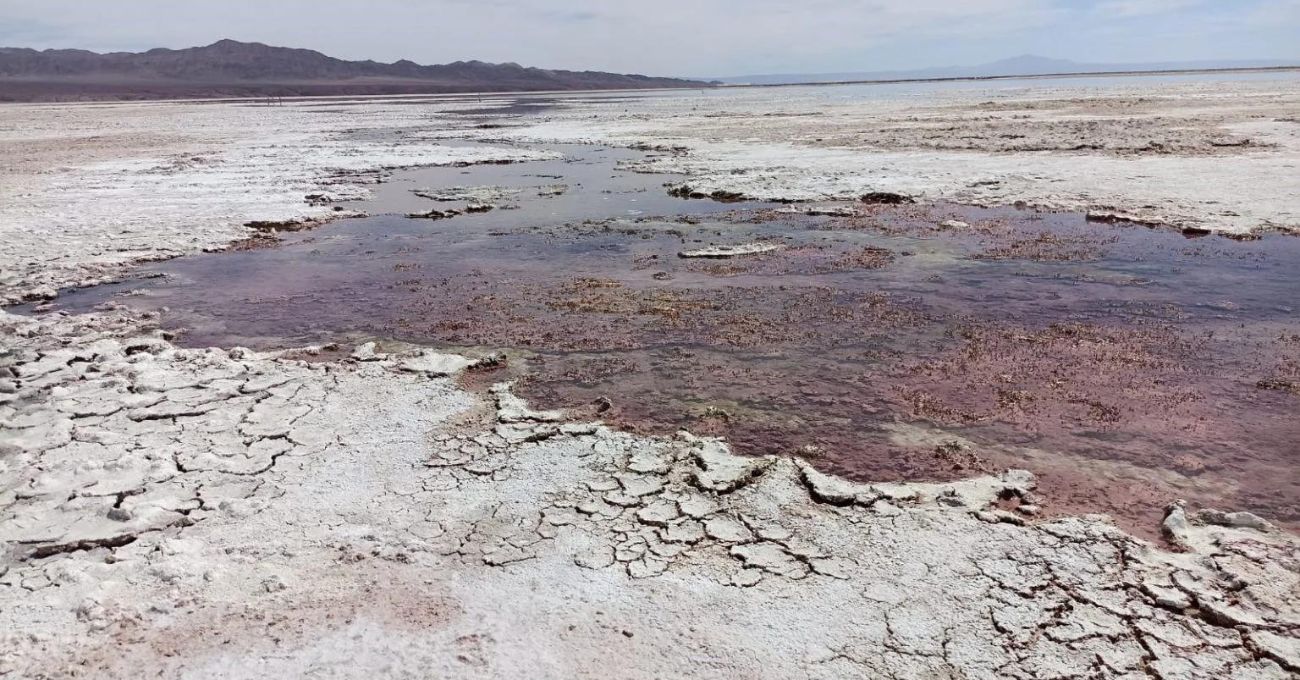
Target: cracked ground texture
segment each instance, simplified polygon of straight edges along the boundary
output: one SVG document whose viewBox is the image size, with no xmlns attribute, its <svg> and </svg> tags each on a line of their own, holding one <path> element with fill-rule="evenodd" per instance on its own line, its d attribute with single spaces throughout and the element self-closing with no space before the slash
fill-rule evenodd
<svg viewBox="0 0 1300 680">
<path fill-rule="evenodd" d="M 260 677 L 303 674 L 324 677 L 606 677 L 613 662 L 631 677 L 1286 678 L 1300 671 L 1298 545 L 1287 535 L 1237 515 L 1172 513 L 1170 524 L 1186 552 L 1167 553 L 1123 534 L 1098 517 L 1027 525 L 1019 515 L 995 508 L 997 499 L 1029 494 L 1033 478 L 1020 472 L 950 484 L 859 485 L 832 478 L 796 460 L 736 458 L 721 441 L 688 436 L 649 440 L 531 410 L 501 385 L 479 398 L 421 367 L 439 365 L 427 351 L 314 364 L 245 350 L 179 350 L 147 330 L 147 322 L 113 313 L 36 321 L 6 314 L 2 330 L 16 341 L 1 370 L 17 389 L 5 395 L 0 537 L 7 546 L 0 579 L 4 640 L 0 671 L 15 677 L 138 677 L 143 668 L 170 677 Z"/>
<path fill-rule="evenodd" d="M 1033 496 L 1033 477 L 1016 471 L 949 484 L 851 484 L 792 459 L 740 458 L 714 438 L 635 436 L 529 407 L 503 384 L 479 394 L 459 388 L 452 378 L 476 360 L 369 344 L 334 362 L 300 352 L 176 348 L 150 316 L 107 308 L 92 314 L 29 317 L 0 312 L 0 678 L 130 677 L 801 678 L 1290 678 L 1300 676 L 1300 541 L 1251 514 L 1171 509 L 1164 523 L 1172 551 L 1126 536 L 1101 516 L 1035 522 L 1005 507 Z M 391 133 L 420 123 L 422 107 L 364 104 L 342 119 L 291 111 L 282 115 L 307 127 L 283 137 L 286 120 L 216 104 L 196 114 L 201 135 L 174 121 L 194 106 L 121 107 L 141 131 L 158 125 L 181 139 L 156 140 L 169 155 L 205 145 L 230 170 L 216 189 L 187 194 L 188 180 L 208 177 L 201 164 L 169 167 L 155 197 L 187 197 L 149 239 L 156 206 L 125 209 L 149 181 L 144 173 L 157 148 L 99 139 L 81 154 L 35 139 L 62 135 L 58 124 L 4 143 L 27 151 L 6 157 L 7 190 L 25 199 L 2 208 L 6 233 L 38 232 L 0 248 L 3 293 L 8 299 L 119 274 L 132 259 L 190 251 L 242 237 L 241 222 L 309 211 L 296 196 L 329 187 L 331 160 L 304 170 L 235 160 L 249 144 L 289 158 L 308 158 L 328 140 L 363 139 L 348 172 L 373 172 L 387 163 L 364 130 L 340 131 L 344 119 Z M 106 183 L 122 187 L 78 208 L 59 187 L 105 172 L 104 162 L 119 170 Z M 468 160 L 416 133 L 401 141 L 440 161 Z M 75 136 L 86 134 L 88 108 L 56 107 Z M 147 253 L 112 247 L 124 235 L 140 239 Z M 91 211 L 94 220 L 54 220 L 57 214 Z M 186 218 L 203 228 L 186 238 Z"/>
<path fill-rule="evenodd" d="M 594 102 L 510 128 L 479 132 L 484 137 L 544 141 L 594 141 L 649 145 L 661 154 L 639 165 L 646 171 L 687 174 L 691 191 L 770 200 L 853 199 L 871 192 L 897 192 L 921 199 L 984 205 L 1028 204 L 1042 208 L 1122 217 L 1155 225 L 1242 234 L 1261 229 L 1300 231 L 1300 161 L 1300 71 L 1254 82 L 1178 82 L 1120 78 L 1105 86 L 1082 86 L 1071 80 L 972 87 L 941 85 L 764 88 L 655 97 L 632 106 Z"/>
</svg>

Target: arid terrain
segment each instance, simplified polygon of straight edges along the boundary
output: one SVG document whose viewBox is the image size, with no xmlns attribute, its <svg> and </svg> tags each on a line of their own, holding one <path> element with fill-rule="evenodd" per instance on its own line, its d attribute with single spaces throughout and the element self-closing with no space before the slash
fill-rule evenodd
<svg viewBox="0 0 1300 680">
<path fill-rule="evenodd" d="M 1300 541 L 1296 537 L 1300 344 L 1295 302 L 1300 202 L 1300 75 L 1218 80 L 1166 78 L 553 96 L 301 100 L 274 107 L 243 102 L 0 106 L 0 320 L 0 677 L 933 678 L 1293 678 L 1300 674 Z"/>
<path fill-rule="evenodd" d="M 671 88 L 708 86 L 699 81 L 591 71 L 563 71 L 475 61 L 427 66 L 405 60 L 389 64 L 337 59 L 315 51 L 224 39 L 205 46 L 175 50 L 162 48 L 137 53 L 127 52 L 99 53 L 76 49 L 46 50 L 0 47 L 0 102 L 33 102 L 292 97 L 309 96 L 357 96 L 414 94 Z"/>
</svg>

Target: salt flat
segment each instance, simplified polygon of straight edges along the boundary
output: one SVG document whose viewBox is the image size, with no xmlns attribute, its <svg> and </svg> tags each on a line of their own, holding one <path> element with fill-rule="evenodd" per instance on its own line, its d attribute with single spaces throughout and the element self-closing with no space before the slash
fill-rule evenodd
<svg viewBox="0 0 1300 680">
<path fill-rule="evenodd" d="M 1009 507 L 1034 495 L 1032 476 L 1014 471 L 948 484 L 850 484 L 791 458 L 736 458 L 723 442 L 689 435 L 645 438 L 531 409 L 503 385 L 472 393 L 444 375 L 465 365 L 424 350 L 370 346 L 328 362 L 312 353 L 177 348 L 147 314 L 116 308 L 85 314 L 0 317 L 0 675 L 16 677 L 616 677 L 1287 678 L 1300 672 L 1300 541 L 1252 514 L 1172 508 L 1164 523 L 1171 550 L 1129 537 L 1098 515 L 1039 522 Z M 396 167 L 539 159 L 523 142 L 591 140 L 662 148 L 642 169 L 683 171 L 694 189 L 791 200 L 899 192 L 914 198 L 1053 206 L 1234 233 L 1297 227 L 1298 82 L 1271 80 L 1214 84 L 1005 87 L 858 99 L 832 87 L 578 100 L 529 116 L 460 116 L 464 102 L 302 102 L 279 107 L 211 103 L 0 107 L 0 298 L 14 302 L 124 275 L 132 263 L 219 247 L 253 234 L 244 222 L 334 218 L 332 199 L 362 196 Z M 447 144 L 456 137 L 490 141 L 488 147 Z"/>
<path fill-rule="evenodd" d="M 939 86 L 870 86 L 777 88 L 653 98 L 634 106 L 589 104 L 572 113 L 521 128 L 512 137 L 555 141 L 598 140 L 689 148 L 651 163 L 646 169 L 693 174 L 692 188 L 708 193 L 719 190 L 762 199 L 809 200 L 856 197 L 871 191 L 899 192 L 922 198 L 982 204 L 1023 203 L 1053 209 L 1119 214 L 1142 221 L 1234 233 L 1263 229 L 1293 229 L 1300 224 L 1300 189 L 1294 181 L 1300 149 L 1300 84 L 1294 75 L 1257 82 L 1162 84 L 1138 78 L 1120 78 L 1104 88 L 1071 86 L 1069 80 L 950 89 Z"/>
</svg>

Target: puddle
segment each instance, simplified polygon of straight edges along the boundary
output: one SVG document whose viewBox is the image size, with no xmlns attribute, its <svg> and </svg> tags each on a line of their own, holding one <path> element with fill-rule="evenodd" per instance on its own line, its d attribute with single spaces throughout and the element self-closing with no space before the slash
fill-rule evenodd
<svg viewBox="0 0 1300 680">
<path fill-rule="evenodd" d="M 682 178 L 627 172 L 619 164 L 644 158 L 640 151 L 565 145 L 567 160 L 398 172 L 362 209 L 376 215 L 287 235 L 277 247 L 188 257 L 141 267 L 141 279 L 66 293 L 56 308 L 84 311 L 110 300 L 157 311 L 183 344 L 267 348 L 380 337 L 450 348 L 509 348 L 510 366 L 488 379 L 517 379 L 520 392 L 545 407 L 613 404 L 601 417 L 630 430 L 724 435 L 744 454 L 805 454 L 827 470 L 864 480 L 949 479 L 1009 467 L 1028 467 L 1041 477 L 1047 515 L 1107 511 L 1131 529 L 1151 537 L 1170 499 L 1254 511 L 1300 528 L 1300 321 L 1300 239 L 1276 235 L 1243 243 L 1088 221 L 1079 215 L 953 206 L 857 205 L 860 216 L 806 216 L 775 205 L 675 199 L 663 187 Z M 777 247 L 754 255 L 716 259 L 679 257 L 683 251 L 752 244 Z M 443 219 L 408 219 L 405 214 L 465 209 L 486 197 L 495 209 Z M 412 192 L 427 188 L 462 200 L 435 201 Z"/>
</svg>

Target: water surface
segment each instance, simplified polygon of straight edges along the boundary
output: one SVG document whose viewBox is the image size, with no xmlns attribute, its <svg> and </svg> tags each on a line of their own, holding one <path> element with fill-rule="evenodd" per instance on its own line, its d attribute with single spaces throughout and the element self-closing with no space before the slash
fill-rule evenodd
<svg viewBox="0 0 1300 680">
<path fill-rule="evenodd" d="M 620 164 L 644 158 L 646 152 L 564 145 L 566 160 L 400 172 L 363 206 L 375 215 L 286 235 L 277 247 L 198 255 L 144 266 L 138 279 L 65 294 L 57 307 L 85 311 L 110 300 L 157 311 L 183 344 L 270 348 L 379 338 L 453 348 L 506 349 L 512 361 L 490 380 L 511 378 L 539 405 L 573 407 L 629 429 L 665 433 L 680 428 L 726 436 L 743 454 L 803 454 L 827 470 L 866 480 L 949 479 L 1012 467 L 1028 467 L 1041 477 L 1046 514 L 1107 511 L 1133 530 L 1152 536 L 1167 502 L 1180 497 L 1201 505 L 1254 510 L 1293 527 L 1300 526 L 1300 329 L 1295 308 L 1300 290 L 1300 238 L 1274 236 L 1243 242 L 1088 221 L 1079 215 L 963 206 L 857 205 L 858 217 L 807 216 L 778 205 L 676 199 L 664 187 L 682 178 L 628 172 Z M 502 187 L 495 210 L 431 221 L 405 215 L 468 206 L 470 201 L 432 201 L 411 190 L 487 186 Z M 735 259 L 688 260 L 679 254 L 705 245 L 778 243 L 777 252 Z"/>
</svg>

